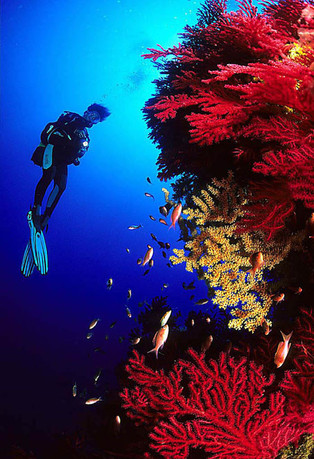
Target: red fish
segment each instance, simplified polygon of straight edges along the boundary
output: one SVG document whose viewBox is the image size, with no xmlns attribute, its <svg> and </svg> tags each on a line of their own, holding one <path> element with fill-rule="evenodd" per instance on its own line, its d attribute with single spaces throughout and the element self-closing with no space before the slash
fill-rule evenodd
<svg viewBox="0 0 314 459">
<path fill-rule="evenodd" d="M 142 264 L 142 266 L 145 266 L 151 259 L 153 255 L 153 248 L 149 245 L 147 245 L 148 249 L 144 257 Z"/>
<path fill-rule="evenodd" d="M 278 293 L 280 294 L 272 295 L 271 294 L 273 301 L 274 301 L 278 304 L 280 302 L 284 300 L 285 296 L 285 294 L 283 293 Z"/>
<path fill-rule="evenodd" d="M 169 332 L 169 326 L 166 324 L 158 330 L 154 336 L 153 341 L 154 346 L 155 346 L 152 350 L 148 351 L 148 353 L 153 352 L 155 352 L 156 356 L 157 359 L 158 357 L 158 353 L 159 349 L 162 349 L 167 339 Z"/>
<path fill-rule="evenodd" d="M 261 326 L 263 330 L 265 335 L 268 335 L 270 332 L 271 331 L 269 326 L 264 317 L 261 323 Z"/>
<path fill-rule="evenodd" d="M 249 271 L 252 275 L 254 277 L 257 270 L 261 268 L 264 263 L 263 255 L 262 252 L 256 252 L 250 256 L 249 260 L 252 266 L 252 270 L 251 268 Z"/>
<path fill-rule="evenodd" d="M 310 217 L 308 219 L 306 223 L 306 228 L 309 235 L 308 237 L 310 238 L 314 238 L 314 212 L 312 212 Z"/>
<path fill-rule="evenodd" d="M 204 340 L 201 346 L 201 353 L 206 353 L 206 352 L 209 348 L 211 345 L 213 341 L 213 337 L 212 335 L 208 335 Z"/>
<path fill-rule="evenodd" d="M 291 346 L 291 342 L 290 344 L 289 341 L 291 337 L 293 332 L 292 332 L 288 335 L 286 335 L 281 331 L 282 336 L 284 341 L 281 341 L 278 345 L 277 350 L 274 357 L 274 362 L 278 369 L 283 364 L 287 356 Z"/>
<path fill-rule="evenodd" d="M 182 204 L 179 202 L 177 206 L 173 209 L 171 216 L 171 222 L 172 222 L 169 228 L 170 229 L 171 227 L 175 228 L 175 225 L 179 218 L 181 214 L 182 210 Z"/>
</svg>

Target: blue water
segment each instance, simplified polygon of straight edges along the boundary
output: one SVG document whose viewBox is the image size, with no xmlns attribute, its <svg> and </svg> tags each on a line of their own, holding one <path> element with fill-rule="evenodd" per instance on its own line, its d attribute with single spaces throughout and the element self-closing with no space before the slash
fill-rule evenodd
<svg viewBox="0 0 314 459">
<path fill-rule="evenodd" d="M 137 266 L 136 260 L 145 254 L 147 244 L 152 242 L 150 232 L 173 247 L 182 247 L 182 242 L 177 242 L 179 232 L 149 219 L 149 214 L 159 218 L 158 206 L 164 204 L 163 185 L 171 191 L 170 184 L 158 181 L 156 161 L 159 152 L 149 139 L 141 109 L 154 92 L 153 80 L 159 76 L 151 61 L 143 59 L 140 55 L 159 44 L 166 48 L 180 43 L 178 35 L 186 24 L 195 25 L 198 2 L 186 0 L 160 0 L 156 2 L 121 0 L 49 0 L 3 0 L 2 5 L 1 50 L 1 229 L 1 421 L 4 433 L 14 430 L 18 444 L 21 432 L 36 429 L 50 433 L 74 428 L 79 414 L 88 409 L 82 399 L 72 399 L 72 386 L 75 380 L 80 391 L 85 390 L 87 396 L 98 396 L 98 390 L 93 384 L 93 377 L 99 367 L 103 368 L 103 388 L 116 386 L 115 366 L 129 351 L 128 334 L 134 326 L 140 301 L 149 300 L 158 295 L 167 295 L 171 310 L 186 315 L 193 304 L 181 284 L 196 279 L 196 275 L 186 272 L 183 265 L 170 268 L 155 243 L 154 266 L 146 277 L 142 275 L 146 268 Z M 69 166 L 68 185 L 51 219 L 46 237 L 49 256 L 49 273 L 44 277 L 37 272 L 27 280 L 20 273 L 21 258 L 29 236 L 26 218 L 41 171 L 30 159 L 45 123 L 56 120 L 64 110 L 81 113 L 93 102 L 104 103 L 112 113 L 108 119 L 89 130 L 91 141 L 90 148 L 79 167 Z M 89 323 L 96 317 L 101 318 L 90 341 L 85 340 Z M 196 299 L 206 296 L 206 285 L 197 281 Z M 142 224 L 143 228 L 133 231 L 127 230 L 131 224 Z M 113 288 L 108 291 L 105 284 L 109 277 L 113 278 Z M 125 304 L 131 309 L 133 316 L 130 320 L 125 312 Z M 107 354 L 94 353 L 95 346 L 101 346 Z M 127 289 L 132 289 L 132 298 L 127 302 Z M 145 197 L 144 192 L 153 193 L 155 200 Z M 160 290 L 164 282 L 170 284 L 167 290 Z M 125 341 L 120 344 L 118 336 L 125 336 Z M 108 328 L 113 321 L 118 321 L 113 329 Z M 153 184 L 146 181 L 148 175 Z"/>
</svg>

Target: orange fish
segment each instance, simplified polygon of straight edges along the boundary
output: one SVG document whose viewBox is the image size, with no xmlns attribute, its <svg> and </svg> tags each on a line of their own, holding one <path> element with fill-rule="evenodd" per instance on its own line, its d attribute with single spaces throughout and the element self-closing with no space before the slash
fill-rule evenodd
<svg viewBox="0 0 314 459">
<path fill-rule="evenodd" d="M 169 332 L 169 326 L 166 324 L 157 331 L 154 336 L 153 341 L 152 341 L 155 347 L 147 353 L 154 352 L 155 352 L 156 356 L 157 359 L 158 357 L 158 353 L 159 349 L 162 349 L 167 339 Z"/>
<path fill-rule="evenodd" d="M 175 225 L 179 218 L 181 214 L 182 210 L 182 204 L 179 202 L 177 206 L 173 209 L 171 216 L 171 222 L 172 222 L 169 228 L 170 229 L 171 227 L 175 228 Z"/>
<path fill-rule="evenodd" d="M 303 290 L 302 287 L 299 286 L 299 287 L 292 286 L 294 287 L 289 286 L 288 288 L 295 294 L 297 295 L 301 294 Z"/>
<path fill-rule="evenodd" d="M 167 226 L 168 226 L 167 221 L 166 223 L 165 219 L 161 218 L 159 218 L 159 222 Z"/>
<path fill-rule="evenodd" d="M 142 266 L 144 266 L 152 259 L 153 253 L 153 248 L 149 245 L 147 245 L 148 249 L 144 257 L 142 264 Z"/>
<path fill-rule="evenodd" d="M 263 330 L 265 335 L 267 336 L 270 332 L 271 331 L 269 326 L 264 317 L 261 323 L 261 326 Z"/>
<path fill-rule="evenodd" d="M 91 398 L 86 401 L 85 402 L 86 405 L 92 405 L 98 402 L 102 401 L 102 397 L 93 397 L 95 398 Z"/>
<path fill-rule="evenodd" d="M 257 270 L 261 268 L 264 263 L 263 256 L 262 252 L 256 252 L 250 256 L 249 260 L 252 266 L 252 270 L 251 268 L 249 271 L 252 275 L 254 277 Z"/>
<path fill-rule="evenodd" d="M 283 293 L 278 293 L 280 294 L 272 295 L 271 294 L 273 301 L 274 301 L 278 304 L 280 302 L 284 300 L 285 296 L 285 294 Z"/>
<path fill-rule="evenodd" d="M 310 238 L 314 238 L 314 212 L 312 212 L 310 217 L 308 219 L 306 223 L 306 228 L 309 235 L 308 237 Z"/>
<path fill-rule="evenodd" d="M 204 353 L 208 350 L 211 345 L 213 341 L 213 337 L 214 336 L 210 335 L 206 337 L 201 346 L 201 352 Z"/>
<path fill-rule="evenodd" d="M 287 356 L 291 346 L 291 342 L 290 344 L 289 341 L 291 337 L 293 332 L 292 332 L 288 335 L 286 335 L 281 331 L 282 336 L 284 341 L 281 341 L 278 345 L 277 350 L 274 357 L 274 362 L 278 369 L 283 364 Z"/>
</svg>

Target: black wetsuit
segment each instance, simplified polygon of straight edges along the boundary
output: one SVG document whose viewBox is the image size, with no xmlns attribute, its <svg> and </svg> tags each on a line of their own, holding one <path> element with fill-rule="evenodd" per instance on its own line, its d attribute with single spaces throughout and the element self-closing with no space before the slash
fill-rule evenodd
<svg viewBox="0 0 314 459">
<path fill-rule="evenodd" d="M 86 128 L 91 126 L 86 119 L 76 113 L 66 112 L 60 116 L 56 122 L 47 124 L 41 135 L 41 142 L 32 155 L 32 161 L 37 165 L 43 167 L 43 174 L 36 187 L 34 201 L 33 216 L 37 215 L 37 219 L 36 224 L 41 226 L 42 230 L 46 225 L 60 198 L 66 187 L 67 181 L 67 167 L 71 164 L 79 165 L 79 158 L 85 154 L 89 146 L 89 136 Z M 44 197 L 48 187 L 52 180 L 54 181 L 54 186 L 48 198 L 46 208 L 44 213 L 39 220 L 40 211 Z M 53 145 L 48 169 L 46 166 L 44 157 L 47 145 Z"/>
</svg>

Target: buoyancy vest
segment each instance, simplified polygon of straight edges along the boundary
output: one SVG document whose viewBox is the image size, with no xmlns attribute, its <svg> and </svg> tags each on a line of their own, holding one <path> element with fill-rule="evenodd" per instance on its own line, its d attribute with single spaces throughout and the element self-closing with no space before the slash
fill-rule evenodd
<svg viewBox="0 0 314 459">
<path fill-rule="evenodd" d="M 86 127 L 86 120 L 78 114 L 70 112 L 65 112 L 54 122 L 50 122 L 46 125 L 41 134 L 41 144 L 38 146 L 46 148 L 49 145 L 53 145 L 53 154 L 58 162 L 69 164 L 73 163 L 78 164 L 78 158 L 81 158 L 85 154 L 89 147 L 90 139 Z"/>
</svg>

